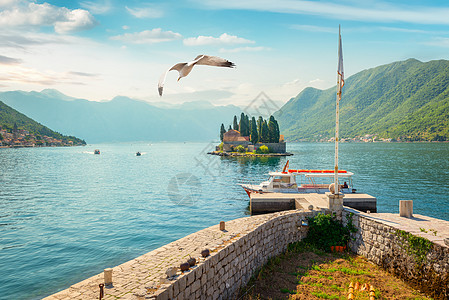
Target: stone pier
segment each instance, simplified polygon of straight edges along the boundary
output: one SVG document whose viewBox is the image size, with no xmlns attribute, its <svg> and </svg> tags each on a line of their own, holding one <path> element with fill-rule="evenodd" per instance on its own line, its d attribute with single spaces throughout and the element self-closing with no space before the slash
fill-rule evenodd
<svg viewBox="0 0 449 300">
<path fill-rule="evenodd" d="M 112 278 L 113 286 L 104 288 L 104 299 L 232 299 L 242 286 L 246 285 L 250 278 L 258 268 L 262 267 L 270 258 L 279 254 L 286 250 L 288 244 L 302 239 L 306 235 L 307 227 L 301 225 L 309 218 L 315 215 L 321 210 L 307 211 L 295 210 L 242 218 L 225 222 L 225 230 L 221 230 L 218 224 L 192 234 L 150 252 L 142 256 L 113 268 Z M 47 300 L 64 299 L 99 299 L 99 284 L 104 283 L 104 272 L 75 284 L 64 290 L 46 298 Z M 182 272 L 178 270 L 173 278 L 167 278 L 166 272 L 168 268 L 178 267 L 190 257 L 195 257 L 198 263 L 188 271 Z M 206 248 L 211 250 L 211 255 L 203 259 L 199 253 Z"/>
<path fill-rule="evenodd" d="M 282 253 L 290 243 L 302 240 L 307 234 L 307 219 L 319 213 L 330 213 L 330 209 L 316 209 L 314 206 L 312 210 L 292 210 L 237 219 L 225 223 L 224 230 L 220 230 L 219 224 L 204 229 L 159 248 L 133 260 L 112 268 L 112 286 L 104 287 L 104 299 L 158 299 L 162 300 L 175 299 L 234 299 L 240 288 L 246 285 L 252 275 L 272 257 Z M 366 257 L 370 260 L 409 282 L 415 287 L 427 293 L 435 299 L 449 299 L 449 247 L 446 243 L 449 237 L 449 222 L 415 214 L 409 218 L 401 217 L 397 214 L 383 213 L 364 213 L 344 206 L 340 214 L 345 225 L 350 218 L 357 231 L 352 236 L 349 246 L 352 251 Z M 64 299 L 99 299 L 99 284 L 104 283 L 104 276 L 103 272 L 46 298 L 47 300 Z M 182 272 L 178 269 L 181 263 L 185 262 L 191 257 L 195 258 L 198 263 L 189 270 Z M 210 249 L 211 255 L 203 259 L 200 254 L 203 249 Z M 169 268 L 174 275 L 168 279 L 166 273 Z"/>
</svg>

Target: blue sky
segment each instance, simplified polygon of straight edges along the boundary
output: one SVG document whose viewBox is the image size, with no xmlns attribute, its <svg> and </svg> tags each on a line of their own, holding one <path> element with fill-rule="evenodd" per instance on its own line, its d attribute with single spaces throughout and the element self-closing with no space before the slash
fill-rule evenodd
<svg viewBox="0 0 449 300">
<path fill-rule="evenodd" d="M 373 0 L 307 1 L 286 0 L 268 1 L 235 0 L 135 1 L 102 0 L 98 1 L 61 1 L 0 0 L 0 91 L 19 90 L 27 91 L 54 88 L 70 96 L 98 101 L 107 100 L 119 95 L 155 102 L 180 103 L 185 101 L 208 100 L 217 105 L 232 104 L 246 106 L 262 91 L 275 101 L 286 102 L 306 87 L 328 88 L 336 84 L 338 25 L 342 26 L 344 64 L 346 77 L 365 69 L 400 60 L 414 58 L 424 61 L 449 58 L 449 3 L 445 1 L 377 1 Z M 157 91 L 158 78 L 173 64 L 191 60 L 198 54 L 218 55 L 237 64 L 237 69 L 214 68 L 203 66 L 196 67 L 189 76 L 176 83 L 177 74 L 170 72 L 167 78 L 163 97 L 159 98 Z"/>
</svg>

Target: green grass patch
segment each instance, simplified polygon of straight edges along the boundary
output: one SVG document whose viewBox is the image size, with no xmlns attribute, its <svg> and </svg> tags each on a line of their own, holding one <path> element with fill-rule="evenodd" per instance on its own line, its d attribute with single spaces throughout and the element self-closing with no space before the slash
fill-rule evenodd
<svg viewBox="0 0 449 300">
<path fill-rule="evenodd" d="M 335 295 L 328 295 L 327 293 L 323 292 L 312 292 L 311 294 L 319 298 L 328 299 L 339 299 L 339 296 Z"/>
<path fill-rule="evenodd" d="M 296 291 L 292 291 L 287 288 L 283 288 L 279 290 L 281 291 L 279 292 L 291 294 L 296 294 Z"/>
<path fill-rule="evenodd" d="M 323 272 L 327 272 L 331 273 L 339 271 L 346 274 L 351 275 L 364 275 L 369 274 L 369 272 L 362 270 L 355 270 L 348 268 L 344 267 L 340 268 L 322 268 L 319 266 L 315 265 L 310 268 L 313 270 Z"/>
<path fill-rule="evenodd" d="M 331 289 L 339 291 L 343 291 L 345 289 L 343 288 L 342 288 L 334 284 L 330 286 Z"/>
</svg>

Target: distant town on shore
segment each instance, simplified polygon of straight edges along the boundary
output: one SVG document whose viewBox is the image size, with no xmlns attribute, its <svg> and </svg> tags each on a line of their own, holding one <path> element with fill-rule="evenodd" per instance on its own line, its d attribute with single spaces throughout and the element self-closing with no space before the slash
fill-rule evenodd
<svg viewBox="0 0 449 300">
<path fill-rule="evenodd" d="M 16 124 L 12 130 L 8 128 L 3 128 L 0 125 L 0 147 L 5 148 L 33 147 L 41 147 L 64 146 L 74 146 L 85 145 L 86 142 L 68 138 L 63 138 L 59 139 L 45 135 L 36 135 L 24 129 L 18 129 Z"/>
</svg>

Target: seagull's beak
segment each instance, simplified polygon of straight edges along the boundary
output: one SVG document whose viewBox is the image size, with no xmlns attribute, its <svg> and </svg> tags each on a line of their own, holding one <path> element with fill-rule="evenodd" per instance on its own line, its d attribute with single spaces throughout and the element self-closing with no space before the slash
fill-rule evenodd
<svg viewBox="0 0 449 300">
<path fill-rule="evenodd" d="M 182 78 L 180 77 L 178 77 L 177 81 L 180 82 L 178 81 Z"/>
</svg>

